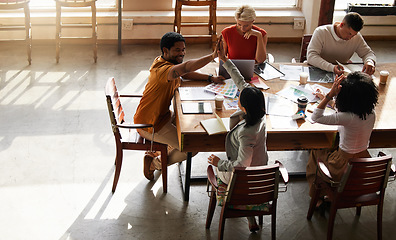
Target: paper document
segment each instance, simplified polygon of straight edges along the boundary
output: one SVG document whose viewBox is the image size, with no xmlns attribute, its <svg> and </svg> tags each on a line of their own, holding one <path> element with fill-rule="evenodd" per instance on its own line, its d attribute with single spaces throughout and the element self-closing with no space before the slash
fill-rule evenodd
<svg viewBox="0 0 396 240">
<path fill-rule="evenodd" d="M 276 93 L 278 95 L 282 96 L 291 100 L 292 101 L 297 103 L 297 101 L 298 97 L 303 96 L 307 97 L 307 98 L 309 102 L 313 102 L 317 101 L 317 99 L 314 93 L 309 89 L 307 89 L 301 86 L 292 86 L 294 85 L 287 87 Z"/>
<path fill-rule="evenodd" d="M 253 77 L 250 82 L 252 84 L 256 87 L 262 89 L 266 90 L 269 89 L 269 86 L 267 85 L 263 82 L 257 77 Z"/>
<path fill-rule="evenodd" d="M 300 72 L 308 72 L 308 68 L 304 69 L 304 67 L 300 65 L 280 65 L 280 71 L 285 75 L 280 77 L 281 80 L 290 80 L 299 81 L 299 76 Z"/>
<path fill-rule="evenodd" d="M 298 127 L 296 120 L 293 120 L 292 117 L 270 115 L 270 118 L 272 129 L 297 129 Z"/>
<path fill-rule="evenodd" d="M 347 65 L 342 64 L 338 61 L 336 61 L 338 65 L 342 66 L 344 69 L 344 73 L 347 73 L 348 74 L 355 71 L 362 71 L 363 69 L 363 64 L 345 64 Z"/>
<path fill-rule="evenodd" d="M 216 118 L 214 118 L 203 120 L 202 119 L 201 124 L 208 134 L 209 135 L 224 133 L 226 133 L 230 130 L 229 127 L 230 118 L 221 118 L 215 113 Z"/>
<path fill-rule="evenodd" d="M 324 70 L 320 69 L 316 67 L 311 66 L 307 68 L 309 69 L 309 75 L 308 82 L 318 82 L 327 83 L 334 82 L 334 75 L 332 72 L 328 72 Z"/>
<path fill-rule="evenodd" d="M 285 116 L 289 116 L 289 117 L 296 113 L 297 109 L 297 104 L 291 101 L 290 100 L 280 96 L 272 94 L 268 94 L 265 98 L 266 106 L 266 112 L 268 115 Z"/>
<path fill-rule="evenodd" d="M 301 72 L 305 72 L 309 74 L 307 82 L 326 82 L 324 83 L 333 82 L 334 80 L 334 74 L 312 66 L 306 67 L 308 66 L 294 65 L 280 65 L 280 69 L 285 75 L 279 78 L 282 80 L 286 80 L 299 81 L 300 78 L 299 75 Z"/>
<path fill-rule="evenodd" d="M 179 87 L 178 90 L 179 90 L 180 98 L 182 101 L 187 100 L 214 100 L 215 96 L 215 94 L 211 92 L 206 91 L 205 88 L 206 87 Z"/>
</svg>

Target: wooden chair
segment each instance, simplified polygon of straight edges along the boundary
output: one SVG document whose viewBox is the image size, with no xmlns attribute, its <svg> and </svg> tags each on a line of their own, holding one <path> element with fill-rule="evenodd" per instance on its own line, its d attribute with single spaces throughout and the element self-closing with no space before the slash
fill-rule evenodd
<svg viewBox="0 0 396 240">
<path fill-rule="evenodd" d="M 312 37 L 312 34 L 305 34 L 302 38 L 300 54 L 300 63 L 302 63 L 307 60 L 307 48 Z"/>
<path fill-rule="evenodd" d="M 116 154 L 115 163 L 116 167 L 112 190 L 114 194 L 119 179 L 123 158 L 123 150 L 159 151 L 161 152 L 163 191 L 165 194 L 167 191 L 167 145 L 146 140 L 137 133 L 136 129 L 147 128 L 152 128 L 152 124 L 129 124 L 125 122 L 125 113 L 122 107 L 120 98 L 124 97 L 127 98 L 140 98 L 142 95 L 119 95 L 116 86 L 114 78 L 110 78 L 107 82 L 105 89 L 105 92 L 110 119 L 113 133 L 115 138 L 116 146 Z"/>
<path fill-rule="evenodd" d="M 97 32 L 96 9 L 96 0 L 56 0 L 56 62 L 59 64 L 61 39 L 76 39 L 78 38 L 88 40 L 93 45 L 94 61 L 96 64 L 97 60 Z M 82 23 L 74 23 L 76 24 L 68 23 L 63 23 L 61 13 L 63 7 L 68 7 L 72 8 L 76 7 L 80 8 L 81 7 L 90 7 L 92 15 L 91 18 L 91 23 L 86 24 Z M 62 28 L 87 28 L 92 29 L 92 37 L 62 37 Z"/>
<path fill-rule="evenodd" d="M 332 239 L 335 217 L 338 209 L 356 207 L 356 215 L 360 216 L 362 206 L 377 205 L 377 238 L 382 240 L 382 219 L 383 205 L 385 190 L 391 170 L 392 155 L 387 156 L 380 152 L 379 157 L 373 158 L 363 158 L 351 159 L 348 164 L 342 179 L 340 182 L 333 181 L 330 172 L 322 161 L 318 160 L 317 176 L 315 180 L 314 187 L 315 191 L 314 196 L 311 200 L 307 216 L 308 221 L 311 219 L 321 191 L 325 191 L 326 196 L 328 196 L 331 203 L 330 213 L 328 223 L 327 240 Z M 318 174 L 324 176 L 330 180 L 330 182 L 324 181 Z"/>
<path fill-rule="evenodd" d="M 182 35 L 185 37 L 189 37 L 202 38 L 209 37 L 211 41 L 210 40 L 210 45 L 214 50 L 216 43 L 217 39 L 216 26 L 216 16 L 217 0 L 176 0 L 175 11 L 174 28 L 174 32 L 181 33 L 181 28 L 188 27 L 203 27 L 208 26 L 208 35 Z M 209 10 L 208 22 L 182 22 L 181 12 L 183 6 L 194 6 L 198 7 L 203 6 L 208 6 Z"/>
<path fill-rule="evenodd" d="M 227 189 L 225 198 L 221 213 L 219 224 L 219 231 L 218 238 L 219 240 L 223 239 L 223 236 L 226 218 L 231 218 L 253 216 L 259 216 L 259 223 L 262 227 L 263 221 L 263 215 L 272 215 L 271 224 L 272 232 L 271 230 L 272 239 L 276 239 L 276 213 L 280 172 L 286 186 L 288 182 L 288 173 L 281 163 L 277 161 L 274 165 L 255 167 L 249 167 L 245 168 L 241 167 L 235 167 L 230 182 Z M 207 170 L 208 178 L 208 183 L 207 190 L 210 195 L 210 199 L 206 223 L 206 228 L 209 229 L 212 221 L 217 200 L 216 198 L 216 194 L 218 187 L 217 181 L 211 165 L 209 165 Z M 269 202 L 268 211 L 244 210 L 235 209 L 231 206 L 240 205 L 254 205 L 261 204 Z M 211 186 L 211 190 L 209 190 L 209 183 Z"/>
<path fill-rule="evenodd" d="M 0 10 L 10 10 L 23 9 L 24 11 L 25 21 L 23 25 L 6 25 L 0 24 L 0 30 L 3 31 L 21 31 L 19 30 L 25 31 L 25 39 L 23 39 L 26 43 L 28 59 L 29 65 L 31 65 L 31 59 L 32 37 L 31 28 L 30 13 L 29 4 L 30 0 L 0 0 Z M 9 39 L 12 40 L 20 40 L 22 39 Z"/>
</svg>

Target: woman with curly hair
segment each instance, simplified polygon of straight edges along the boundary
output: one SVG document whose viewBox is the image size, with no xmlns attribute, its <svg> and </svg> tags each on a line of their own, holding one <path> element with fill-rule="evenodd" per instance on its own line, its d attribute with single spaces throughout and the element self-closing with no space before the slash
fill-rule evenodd
<svg viewBox="0 0 396 240">
<path fill-rule="evenodd" d="M 329 125 L 338 125 L 339 141 L 339 146 L 335 149 L 311 150 L 310 157 L 307 165 L 306 174 L 310 189 L 309 195 L 313 198 L 313 184 L 315 179 L 317 166 L 317 158 L 321 159 L 329 170 L 331 175 L 335 181 L 341 180 L 343 174 L 349 159 L 365 157 L 370 157 L 367 149 L 369 145 L 370 136 L 374 126 L 376 115 L 374 110 L 378 100 L 378 90 L 372 79 L 368 74 L 361 72 L 353 72 L 346 77 L 343 75 L 337 77 L 329 93 L 323 99 L 315 110 L 312 116 L 312 120 L 318 123 Z M 331 115 L 323 115 L 326 105 L 335 97 L 335 106 L 338 111 Z M 318 203 L 317 207 L 323 202 L 323 198 Z M 325 177 L 317 175 L 324 179 Z"/>
</svg>

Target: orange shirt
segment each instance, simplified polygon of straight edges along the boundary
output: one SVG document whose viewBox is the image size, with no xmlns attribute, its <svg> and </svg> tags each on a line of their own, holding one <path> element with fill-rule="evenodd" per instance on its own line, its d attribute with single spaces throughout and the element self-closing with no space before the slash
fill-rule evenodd
<svg viewBox="0 0 396 240">
<path fill-rule="evenodd" d="M 222 35 L 227 45 L 228 49 L 228 58 L 233 59 L 251 59 L 255 60 L 256 56 L 257 42 L 257 37 L 252 36 L 248 39 L 244 39 L 243 35 L 240 35 L 237 30 L 236 25 L 232 25 L 222 30 Z M 264 37 L 266 35 L 266 31 L 258 27 L 253 25 L 252 28 L 261 32 Z"/>
<path fill-rule="evenodd" d="M 155 131 L 159 131 L 164 126 L 166 122 L 170 121 L 171 115 L 169 108 L 175 91 L 180 85 L 180 78 L 172 81 L 168 81 L 167 77 L 170 69 L 174 64 L 165 60 L 159 55 L 154 61 L 150 69 L 150 74 L 141 99 L 135 114 L 134 119 L 134 124 L 153 124 Z M 146 131 L 152 132 L 151 128 Z"/>
</svg>

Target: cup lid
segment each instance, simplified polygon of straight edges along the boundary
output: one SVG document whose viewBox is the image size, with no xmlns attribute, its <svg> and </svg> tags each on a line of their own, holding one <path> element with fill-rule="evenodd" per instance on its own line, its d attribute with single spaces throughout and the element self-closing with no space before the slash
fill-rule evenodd
<svg viewBox="0 0 396 240">
<path fill-rule="evenodd" d="M 297 101 L 300 103 L 308 103 L 308 99 L 304 96 L 299 96 L 301 97 L 298 97 Z"/>
</svg>

